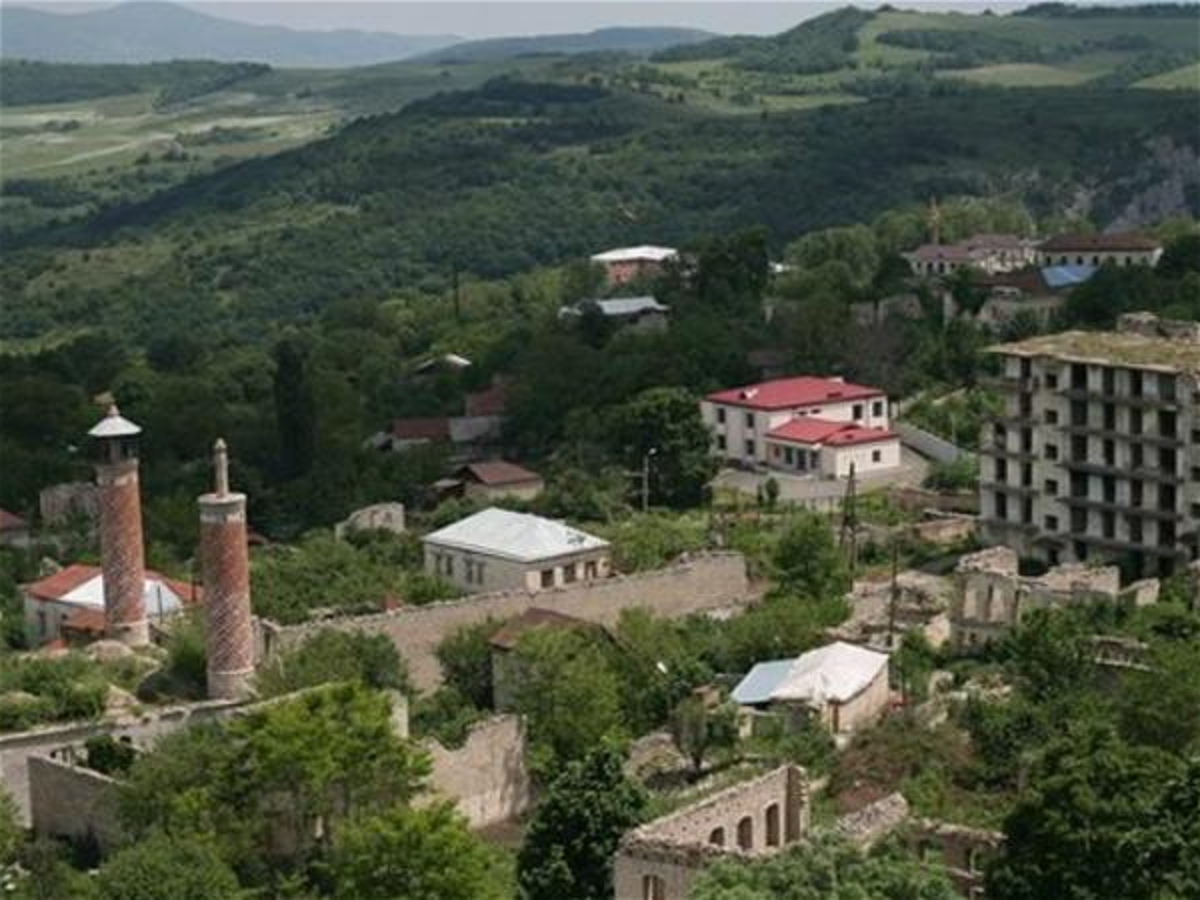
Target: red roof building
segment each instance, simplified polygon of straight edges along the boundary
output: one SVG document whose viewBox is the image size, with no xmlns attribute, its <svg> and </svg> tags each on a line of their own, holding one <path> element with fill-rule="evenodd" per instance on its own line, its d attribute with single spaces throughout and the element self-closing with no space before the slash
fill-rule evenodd
<svg viewBox="0 0 1200 900">
<path fill-rule="evenodd" d="M 499 381 L 489 387 L 466 395 L 465 400 L 465 415 L 471 417 L 500 417 L 506 415 L 506 410 L 508 394 L 507 383 Z"/>
<path fill-rule="evenodd" d="M 396 443 L 424 443 L 442 441 L 448 441 L 450 437 L 449 421 L 446 417 L 400 418 L 393 421 L 391 432 L 391 436 Z"/>
<path fill-rule="evenodd" d="M 464 486 L 463 491 L 467 497 L 483 500 L 492 500 L 506 496 L 521 499 L 531 499 L 541 493 L 544 487 L 543 479 L 539 474 L 513 463 L 502 460 L 491 460 L 464 465 L 458 472 Z"/>
<path fill-rule="evenodd" d="M 863 427 L 850 423 L 830 421 L 809 417 L 792 420 L 770 431 L 766 437 L 770 441 L 814 445 L 847 446 L 893 440 L 897 439 L 896 433 L 886 428 Z"/>
<path fill-rule="evenodd" d="M 841 379 L 801 376 L 770 381 L 711 393 L 706 399 L 711 403 L 767 411 L 798 408 L 830 403 L 839 403 L 886 396 L 880 389 L 847 382 Z"/>
</svg>

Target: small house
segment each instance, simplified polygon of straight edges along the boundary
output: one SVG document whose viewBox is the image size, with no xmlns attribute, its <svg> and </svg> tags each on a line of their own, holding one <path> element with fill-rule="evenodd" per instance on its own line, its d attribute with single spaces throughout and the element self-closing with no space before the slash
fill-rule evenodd
<svg viewBox="0 0 1200 900">
<path fill-rule="evenodd" d="M 531 593 L 607 577 L 610 573 L 611 548 L 608 542 L 558 521 L 493 507 L 474 514 L 426 536 L 423 541 L 426 571 L 451 583 L 465 591 L 475 593 L 504 590 L 523 590 Z"/>
<path fill-rule="evenodd" d="M 732 697 L 751 719 L 755 712 L 780 715 L 794 727 L 800 720 L 815 717 L 836 736 L 848 735 L 879 718 L 886 710 L 890 701 L 888 654 L 839 641 L 808 652 L 794 659 L 757 663 L 733 690 Z"/>
<path fill-rule="evenodd" d="M 668 326 L 669 307 L 660 303 L 652 296 L 634 297 L 584 300 L 574 305 L 561 308 L 558 317 L 563 320 L 580 320 L 591 311 L 600 316 L 615 329 L 643 332 L 664 332 Z"/>
<path fill-rule="evenodd" d="M 505 497 L 524 500 L 532 500 L 544 490 L 544 481 L 540 475 L 513 463 L 501 460 L 491 460 L 464 465 L 458 471 L 466 498 L 488 501 L 492 501 Z"/>
<path fill-rule="evenodd" d="M 644 276 L 653 276 L 661 273 L 667 263 L 678 258 L 678 252 L 675 248 L 647 245 L 617 248 L 591 256 L 591 262 L 602 267 L 608 284 L 615 287 L 625 284 Z"/>
</svg>

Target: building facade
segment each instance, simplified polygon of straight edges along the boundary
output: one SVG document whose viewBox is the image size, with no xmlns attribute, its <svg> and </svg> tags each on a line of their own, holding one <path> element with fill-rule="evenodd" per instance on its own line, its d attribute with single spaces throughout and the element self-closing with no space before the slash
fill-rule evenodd
<svg viewBox="0 0 1200 900">
<path fill-rule="evenodd" d="M 1063 234 L 1048 239 L 1039 246 L 1038 253 L 1040 264 L 1048 266 L 1090 266 L 1097 267 L 1107 263 L 1119 266 L 1142 265 L 1156 266 L 1163 252 L 1162 244 L 1156 239 L 1138 234 Z"/>
<path fill-rule="evenodd" d="M 532 515 L 494 508 L 489 508 L 430 534 L 423 539 L 426 571 L 469 593 L 481 593 L 506 590 L 523 590 L 531 593 L 609 577 L 611 549 L 608 542 L 559 522 Z"/>
<path fill-rule="evenodd" d="M 645 276 L 653 276 L 661 273 L 667 263 L 678 258 L 678 251 L 674 248 L 650 245 L 643 245 L 631 247 L 616 248 L 591 256 L 591 262 L 603 268 L 608 285 L 614 287 L 623 285 Z"/>
<path fill-rule="evenodd" d="M 1004 411 L 983 428 L 980 490 L 982 531 L 985 542 L 1005 544 L 1018 553 L 1047 563 L 1108 561 L 1122 564 L 1130 575 L 1166 575 L 1197 556 L 1197 526 L 1200 522 L 1200 324 L 1170 322 L 1145 313 L 1123 315 L 1114 332 L 1072 332 L 1042 336 L 992 348 L 1002 358 L 1003 374 L 997 384 L 1004 397 Z"/>
<path fill-rule="evenodd" d="M 712 435 L 714 454 L 723 460 L 747 466 L 764 466 L 774 464 L 783 469 L 799 470 L 794 434 L 798 427 L 789 423 L 802 419 L 816 421 L 818 425 L 799 429 L 809 436 L 814 429 L 835 424 L 856 426 L 860 438 L 868 429 L 887 430 L 889 419 L 887 395 L 879 389 L 847 382 L 841 379 L 802 376 L 775 380 L 716 392 L 701 401 L 701 416 Z M 820 472 L 837 466 L 823 461 L 808 455 L 804 460 L 805 470 Z M 787 462 L 786 448 L 793 446 L 792 463 Z M 823 433 L 827 438 L 838 430 L 826 427 Z M 810 445 L 804 449 L 821 449 L 823 441 Z M 773 453 L 772 446 L 780 447 L 779 454 Z"/>
<path fill-rule="evenodd" d="M 802 769 L 788 765 L 749 781 L 730 787 L 694 804 L 650 822 L 624 835 L 612 864 L 615 900 L 686 900 L 697 876 L 705 867 L 722 859 L 750 859 L 773 855 L 807 837 L 810 832 L 810 803 L 808 777 Z"/>
</svg>

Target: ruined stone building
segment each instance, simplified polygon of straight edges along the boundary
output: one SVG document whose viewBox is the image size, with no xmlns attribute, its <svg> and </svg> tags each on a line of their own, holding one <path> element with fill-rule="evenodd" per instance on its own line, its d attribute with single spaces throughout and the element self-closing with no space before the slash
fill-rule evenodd
<svg viewBox="0 0 1200 900">
<path fill-rule="evenodd" d="M 1032 610 L 1101 602 L 1114 602 L 1126 597 L 1139 606 L 1157 600 L 1158 583 L 1153 580 L 1138 582 L 1122 590 L 1119 569 L 1114 566 L 1094 567 L 1075 563 L 1063 563 L 1038 576 L 1024 576 L 1019 573 L 1019 562 L 1016 552 L 1007 547 L 993 547 L 964 557 L 959 562 L 954 577 L 954 591 L 950 612 L 951 642 L 956 649 L 968 649 L 1000 638 Z"/>
<path fill-rule="evenodd" d="M 808 778 L 802 769 L 787 765 L 749 781 L 730 787 L 694 804 L 650 822 L 624 835 L 614 860 L 614 895 L 617 900 L 686 900 L 693 883 L 703 868 L 722 858 L 752 858 L 772 855 L 806 837 L 810 830 L 810 804 Z"/>
<path fill-rule="evenodd" d="M 1128 570 L 1145 575 L 1168 575 L 1200 553 L 1200 323 L 1165 321 L 1147 312 L 1122 315 L 1115 332 L 1070 332 L 1036 337 L 992 348 L 1002 361 L 1003 373 L 997 384 L 1004 396 L 1004 411 L 983 427 L 980 481 L 982 530 L 985 542 L 1013 547 L 1019 555 L 1055 565 L 1062 562 L 1121 562 Z"/>
</svg>

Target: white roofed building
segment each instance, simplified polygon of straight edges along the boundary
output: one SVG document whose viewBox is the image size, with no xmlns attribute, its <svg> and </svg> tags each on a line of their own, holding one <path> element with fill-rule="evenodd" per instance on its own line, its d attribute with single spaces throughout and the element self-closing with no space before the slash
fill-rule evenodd
<svg viewBox="0 0 1200 900">
<path fill-rule="evenodd" d="M 525 590 L 531 593 L 565 585 L 607 577 L 610 573 L 611 548 L 608 542 L 558 521 L 492 507 L 484 510 L 430 534 L 423 539 L 426 571 L 472 593 L 506 590 Z"/>
<path fill-rule="evenodd" d="M 790 708 L 814 715 L 836 735 L 847 735 L 872 722 L 885 712 L 890 701 L 888 654 L 840 641 L 808 652 L 794 659 L 759 663 L 745 676 L 732 693 L 733 700 L 741 707 L 762 710 Z"/>
<path fill-rule="evenodd" d="M 660 273 L 666 263 L 677 258 L 679 254 L 675 248 L 648 245 L 618 248 L 591 256 L 591 262 L 604 268 L 608 283 L 612 286 L 622 285 L 644 275 L 654 275 Z"/>
<path fill-rule="evenodd" d="M 584 300 L 571 306 L 562 307 L 559 312 L 559 318 L 563 320 L 580 319 L 590 310 L 594 310 L 606 320 L 621 328 L 629 328 L 639 331 L 661 331 L 666 329 L 668 324 L 669 307 L 660 303 L 652 296 L 638 296 L 617 298 Z"/>
<path fill-rule="evenodd" d="M 104 603 L 104 579 L 100 567 L 81 564 L 75 564 L 22 587 L 26 636 L 30 646 L 39 646 L 58 640 L 85 641 L 103 637 L 105 632 Z M 146 570 L 143 591 L 144 608 L 150 623 L 156 624 L 183 611 L 192 604 L 200 602 L 203 595 L 199 587 Z"/>
</svg>

